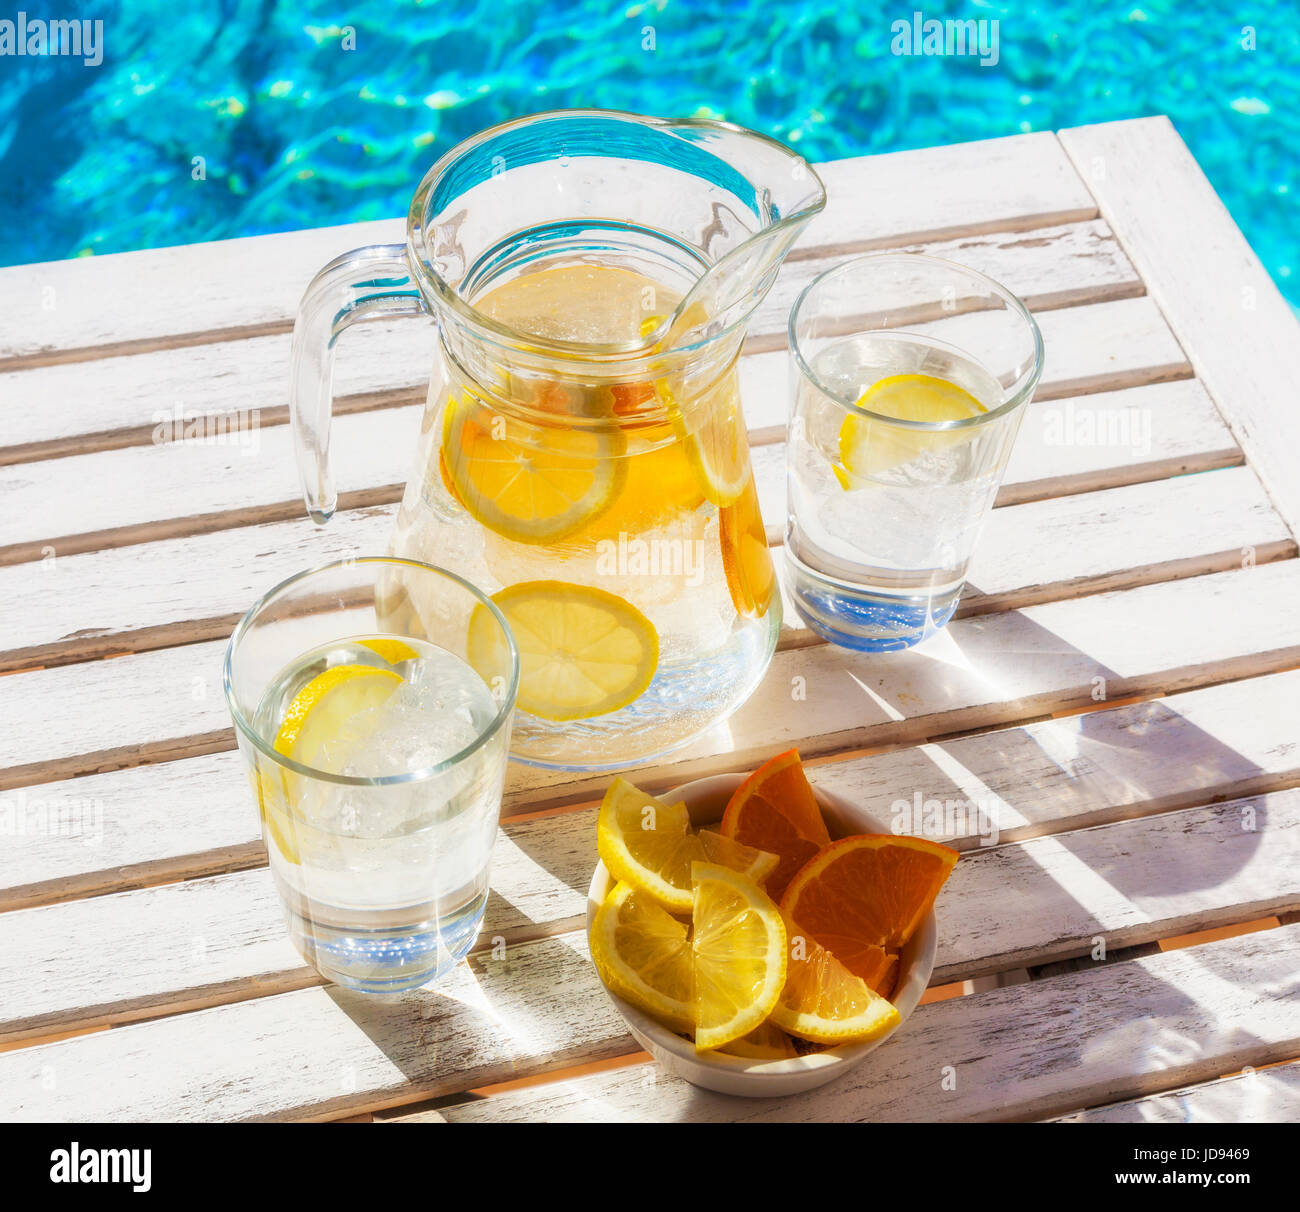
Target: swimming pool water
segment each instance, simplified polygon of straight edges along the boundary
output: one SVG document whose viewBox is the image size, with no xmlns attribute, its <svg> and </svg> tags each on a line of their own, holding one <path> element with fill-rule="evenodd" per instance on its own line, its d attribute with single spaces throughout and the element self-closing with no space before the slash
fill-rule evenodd
<svg viewBox="0 0 1300 1212">
<path fill-rule="evenodd" d="M 814 161 L 1161 113 L 1169 115 L 1284 293 L 1300 304 L 1300 13 L 1293 0 L 1260 0 L 1248 7 L 1156 0 L 1110 6 L 1079 0 L 1053 5 L 965 2 L 879 4 L 816 0 L 805 3 L 560 0 L 358 0 L 294 5 L 267 0 L 144 0 L 65 5 L 21 4 L 29 16 L 102 18 L 104 61 L 94 69 L 67 57 L 0 57 L 0 263 L 9 264 L 231 237 L 401 214 L 426 166 L 460 139 L 495 122 L 548 108 L 590 106 L 725 118 L 785 139 Z M 890 26 L 920 10 L 925 17 L 998 20 L 998 63 L 982 67 L 976 57 L 894 56 Z"/>
</svg>

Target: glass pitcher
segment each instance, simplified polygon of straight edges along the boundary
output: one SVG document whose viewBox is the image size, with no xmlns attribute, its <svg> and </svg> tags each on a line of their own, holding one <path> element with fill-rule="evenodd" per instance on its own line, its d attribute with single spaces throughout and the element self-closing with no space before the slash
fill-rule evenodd
<svg viewBox="0 0 1300 1212">
<path fill-rule="evenodd" d="M 675 748 L 729 715 L 752 692 L 771 658 L 780 626 L 780 600 L 756 493 L 738 391 L 737 361 L 747 324 L 798 234 L 826 202 L 822 184 L 804 161 L 773 140 L 718 122 L 662 120 L 606 111 L 558 111 L 492 127 L 451 150 L 423 178 L 409 209 L 406 244 L 358 249 L 330 263 L 307 288 L 294 332 L 290 406 L 308 513 L 323 524 L 337 505 L 328 460 L 333 343 L 357 319 L 421 312 L 437 320 L 439 341 L 416 455 L 391 542 L 391 554 L 449 568 L 488 593 L 510 623 L 522 660 L 511 756 L 536 765 L 596 770 L 634 764 Z M 426 612 L 417 585 L 393 585 L 387 598 L 394 631 L 416 635 Z M 474 615 L 435 626 L 466 627 L 470 658 L 491 667 L 495 632 Z"/>
</svg>

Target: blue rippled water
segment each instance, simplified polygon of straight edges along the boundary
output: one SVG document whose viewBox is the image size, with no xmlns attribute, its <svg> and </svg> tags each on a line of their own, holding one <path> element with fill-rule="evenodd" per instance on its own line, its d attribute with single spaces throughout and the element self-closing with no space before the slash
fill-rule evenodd
<svg viewBox="0 0 1300 1212">
<path fill-rule="evenodd" d="M 817 159 L 932 145 L 1158 113 L 1169 114 L 1284 293 L 1300 304 L 1300 13 L 1293 0 L 1257 0 L 1248 6 L 1166 0 L 1108 6 L 1088 0 L 1039 5 L 987 2 L 886 4 L 821 0 L 795 5 L 752 0 L 609 2 L 605 0 L 399 0 L 293 4 L 262 0 L 135 0 L 129 3 L 22 5 L 29 16 L 102 18 L 104 61 L 96 68 L 68 58 L 0 58 L 0 263 L 10 264 L 299 228 L 400 214 L 427 164 L 459 139 L 497 121 L 551 107 L 598 106 L 674 115 L 715 115 L 770 133 Z M 927 16 L 998 19 L 999 63 L 983 68 L 976 58 L 893 56 L 889 25 L 919 9 Z"/>
</svg>

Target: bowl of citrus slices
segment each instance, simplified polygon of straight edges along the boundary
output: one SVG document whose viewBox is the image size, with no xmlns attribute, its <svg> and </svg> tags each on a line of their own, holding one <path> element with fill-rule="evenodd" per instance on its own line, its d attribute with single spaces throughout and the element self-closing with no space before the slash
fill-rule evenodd
<svg viewBox="0 0 1300 1212">
<path fill-rule="evenodd" d="M 700 779 L 653 798 L 622 777 L 610 784 L 598 817 L 598 863 L 589 888 L 587 919 L 590 954 L 603 983 L 634 1037 L 666 1070 L 697 1085 L 730 1094 L 764 1097 L 807 1090 L 839 1077 L 897 1031 L 919 1002 L 933 970 L 937 933 L 934 901 L 957 860 L 957 851 L 924 839 L 892 835 L 864 809 L 809 784 L 796 749 L 774 757 L 749 775 L 729 774 Z"/>
</svg>

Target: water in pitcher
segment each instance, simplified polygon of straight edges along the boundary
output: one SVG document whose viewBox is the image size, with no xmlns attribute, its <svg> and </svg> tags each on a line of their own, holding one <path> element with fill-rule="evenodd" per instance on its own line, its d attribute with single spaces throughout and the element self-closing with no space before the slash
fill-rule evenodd
<svg viewBox="0 0 1300 1212">
<path fill-rule="evenodd" d="M 578 378 L 557 364 L 553 375 L 509 362 L 466 368 L 449 349 L 431 386 L 419 463 L 426 471 L 408 484 L 392 542 L 393 554 L 450 567 L 491 595 L 514 631 L 522 666 L 511 753 L 525 761 L 552 765 L 618 766 L 671 749 L 734 709 L 751 691 L 775 646 L 780 608 L 741 415 L 734 353 L 725 364 L 688 377 L 673 373 Z M 635 351 L 678 305 L 681 294 L 631 268 L 578 262 L 531 270 L 474 298 L 474 309 L 523 339 L 596 344 Z"/>
</svg>

